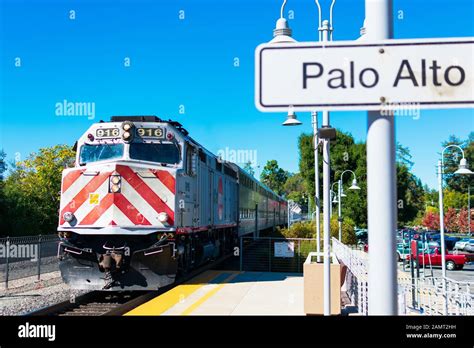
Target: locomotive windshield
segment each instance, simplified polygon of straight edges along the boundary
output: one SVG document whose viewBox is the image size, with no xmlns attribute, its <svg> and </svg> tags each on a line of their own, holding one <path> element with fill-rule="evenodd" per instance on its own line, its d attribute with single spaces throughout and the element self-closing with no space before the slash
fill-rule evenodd
<svg viewBox="0 0 474 348">
<path fill-rule="evenodd" d="M 180 150 L 177 144 L 171 143 L 131 143 L 130 146 L 130 158 L 133 159 L 162 163 L 171 164 L 176 164 L 180 162 Z"/>
<path fill-rule="evenodd" d="M 101 144 L 97 145 L 85 144 L 81 147 L 80 154 L 80 164 L 84 164 L 92 162 L 107 160 L 111 159 L 120 158 L 123 156 L 124 148 L 124 144 Z"/>
</svg>

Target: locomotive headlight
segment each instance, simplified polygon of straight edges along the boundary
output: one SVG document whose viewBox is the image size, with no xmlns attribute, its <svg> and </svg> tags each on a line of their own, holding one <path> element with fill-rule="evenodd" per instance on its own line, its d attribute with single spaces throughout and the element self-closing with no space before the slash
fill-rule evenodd
<svg viewBox="0 0 474 348">
<path fill-rule="evenodd" d="M 131 129 L 132 128 L 131 124 L 127 123 L 124 123 L 122 127 L 124 131 L 127 131 Z"/>
<path fill-rule="evenodd" d="M 158 214 L 158 220 L 163 223 L 167 222 L 168 221 L 168 217 L 169 217 L 167 213 L 163 212 L 162 212 Z"/>
<path fill-rule="evenodd" d="M 118 193 L 120 190 L 120 186 L 115 184 L 111 185 L 111 192 L 116 193 Z"/>
<path fill-rule="evenodd" d="M 122 136 L 124 140 L 128 140 L 131 136 L 131 133 L 127 131 L 125 131 Z"/>
<path fill-rule="evenodd" d="M 63 218 L 66 222 L 70 222 L 74 220 L 74 214 L 71 212 L 66 212 L 63 214 Z"/>
<path fill-rule="evenodd" d="M 114 174 L 110 176 L 109 183 L 109 192 L 113 193 L 117 193 L 121 191 L 121 176 L 117 174 Z"/>
</svg>

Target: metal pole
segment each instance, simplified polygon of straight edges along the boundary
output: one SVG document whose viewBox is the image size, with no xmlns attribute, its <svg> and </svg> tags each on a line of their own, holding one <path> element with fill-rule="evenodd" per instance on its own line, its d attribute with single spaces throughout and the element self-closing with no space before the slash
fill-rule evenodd
<svg viewBox="0 0 474 348">
<path fill-rule="evenodd" d="M 445 257 L 446 253 L 445 248 L 444 223 L 444 216 L 443 193 L 443 167 L 442 160 L 438 160 L 438 181 L 439 199 L 440 229 L 440 235 L 441 257 L 441 261 L 443 284 L 443 289 L 445 298 L 444 315 L 448 315 L 448 303 L 446 283 L 446 262 Z"/>
<path fill-rule="evenodd" d="M 339 180 L 338 189 L 338 229 L 339 233 L 338 238 L 341 243 L 342 241 L 342 205 L 341 207 L 342 201 L 342 194 L 341 196 L 342 188 L 342 179 Z"/>
<path fill-rule="evenodd" d="M 40 280 L 41 268 L 40 270 L 41 264 L 41 251 L 42 237 L 43 236 L 39 235 L 38 244 L 38 253 L 37 258 L 38 256 L 37 265 L 37 279 L 38 281 Z"/>
<path fill-rule="evenodd" d="M 442 267 L 442 278 L 446 278 L 445 252 L 444 226 L 444 217 L 443 194 L 443 182 L 442 163 L 441 159 L 438 163 L 438 178 L 439 200 L 439 204 L 440 226 L 440 241 L 442 260 L 441 259 Z"/>
<path fill-rule="evenodd" d="M 312 112 L 313 137 L 314 152 L 315 170 L 315 197 L 316 219 L 316 241 L 317 261 L 319 264 L 320 260 L 320 203 L 319 180 L 319 157 L 318 146 L 319 142 L 318 131 L 318 117 L 317 112 Z"/>
<path fill-rule="evenodd" d="M 468 185 L 468 233 L 470 237 L 471 231 L 471 215 L 470 198 L 470 185 Z"/>
<path fill-rule="evenodd" d="M 324 139 L 323 144 L 323 211 L 324 215 L 323 219 L 324 239 L 324 267 L 323 265 L 324 273 L 324 315 L 327 316 L 331 315 L 331 297 L 330 274 L 330 204 L 331 206 L 330 197 L 330 143 L 328 139 Z M 326 19 L 322 24 L 322 41 L 324 42 L 328 41 L 329 22 Z M 330 126 L 330 116 L 328 110 L 323 110 L 323 126 Z"/>
<path fill-rule="evenodd" d="M 8 235 L 6 238 L 6 266 L 5 283 L 5 289 L 8 289 L 9 273 L 9 258 L 10 244 L 10 240 Z"/>
<path fill-rule="evenodd" d="M 369 315 L 397 315 L 397 286 L 396 261 L 393 255 L 396 249 L 395 233 L 397 224 L 396 203 L 396 179 L 395 156 L 394 115 L 385 116 L 379 111 L 368 111 L 367 149 L 367 167 L 368 189 L 367 195 L 368 213 L 368 230 L 370 250 L 369 255 Z M 392 0 L 365 0 L 365 6 L 366 40 L 377 41 L 392 38 L 393 29 L 392 24 L 392 17 L 393 5 Z M 384 97 L 380 96 L 382 102 Z"/>
</svg>

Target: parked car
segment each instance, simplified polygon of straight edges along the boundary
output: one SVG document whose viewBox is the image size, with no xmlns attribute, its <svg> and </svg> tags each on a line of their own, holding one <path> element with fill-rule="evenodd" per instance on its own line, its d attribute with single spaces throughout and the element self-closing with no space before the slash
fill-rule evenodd
<svg viewBox="0 0 474 348">
<path fill-rule="evenodd" d="M 474 239 L 467 238 L 463 238 L 455 243 L 454 248 L 454 249 L 459 250 L 463 250 L 467 251 L 466 248 L 467 247 L 472 250 L 474 247 Z"/>
<path fill-rule="evenodd" d="M 452 254 L 448 252 L 445 256 L 445 262 L 447 270 L 459 270 L 463 268 L 466 263 L 474 262 L 474 255 L 462 254 Z M 442 266 L 442 261 L 440 249 L 437 247 L 427 249 L 429 253 L 419 254 L 417 259 L 414 260 L 414 264 L 416 267 L 416 263 L 428 265 L 430 264 L 433 266 Z M 407 255 L 407 260 L 410 261 L 411 255 Z"/>
<path fill-rule="evenodd" d="M 454 237 L 446 236 L 445 234 L 445 245 L 447 250 L 452 250 L 455 248 L 455 244 L 461 239 L 458 237 Z M 439 233 L 434 233 L 436 234 L 431 234 L 427 235 L 427 240 L 430 241 L 436 241 L 439 243 L 441 243 L 441 238 Z"/>
</svg>

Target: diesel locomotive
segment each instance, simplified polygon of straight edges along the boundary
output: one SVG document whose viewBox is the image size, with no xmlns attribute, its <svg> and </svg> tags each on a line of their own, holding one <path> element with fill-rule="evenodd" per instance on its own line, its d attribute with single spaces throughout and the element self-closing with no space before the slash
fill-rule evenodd
<svg viewBox="0 0 474 348">
<path fill-rule="evenodd" d="M 166 121 L 154 116 L 113 116 L 110 121 L 95 123 L 82 135 L 75 145 L 77 154 L 74 167 L 63 170 L 62 178 L 58 233 L 60 238 L 58 253 L 62 278 L 71 288 L 98 290 L 155 290 L 175 282 L 177 275 L 186 273 L 231 251 L 240 236 L 249 235 L 257 236 L 263 230 L 286 224 L 287 218 L 287 202 L 235 164 L 217 157 L 193 139 L 179 122 Z"/>
</svg>

